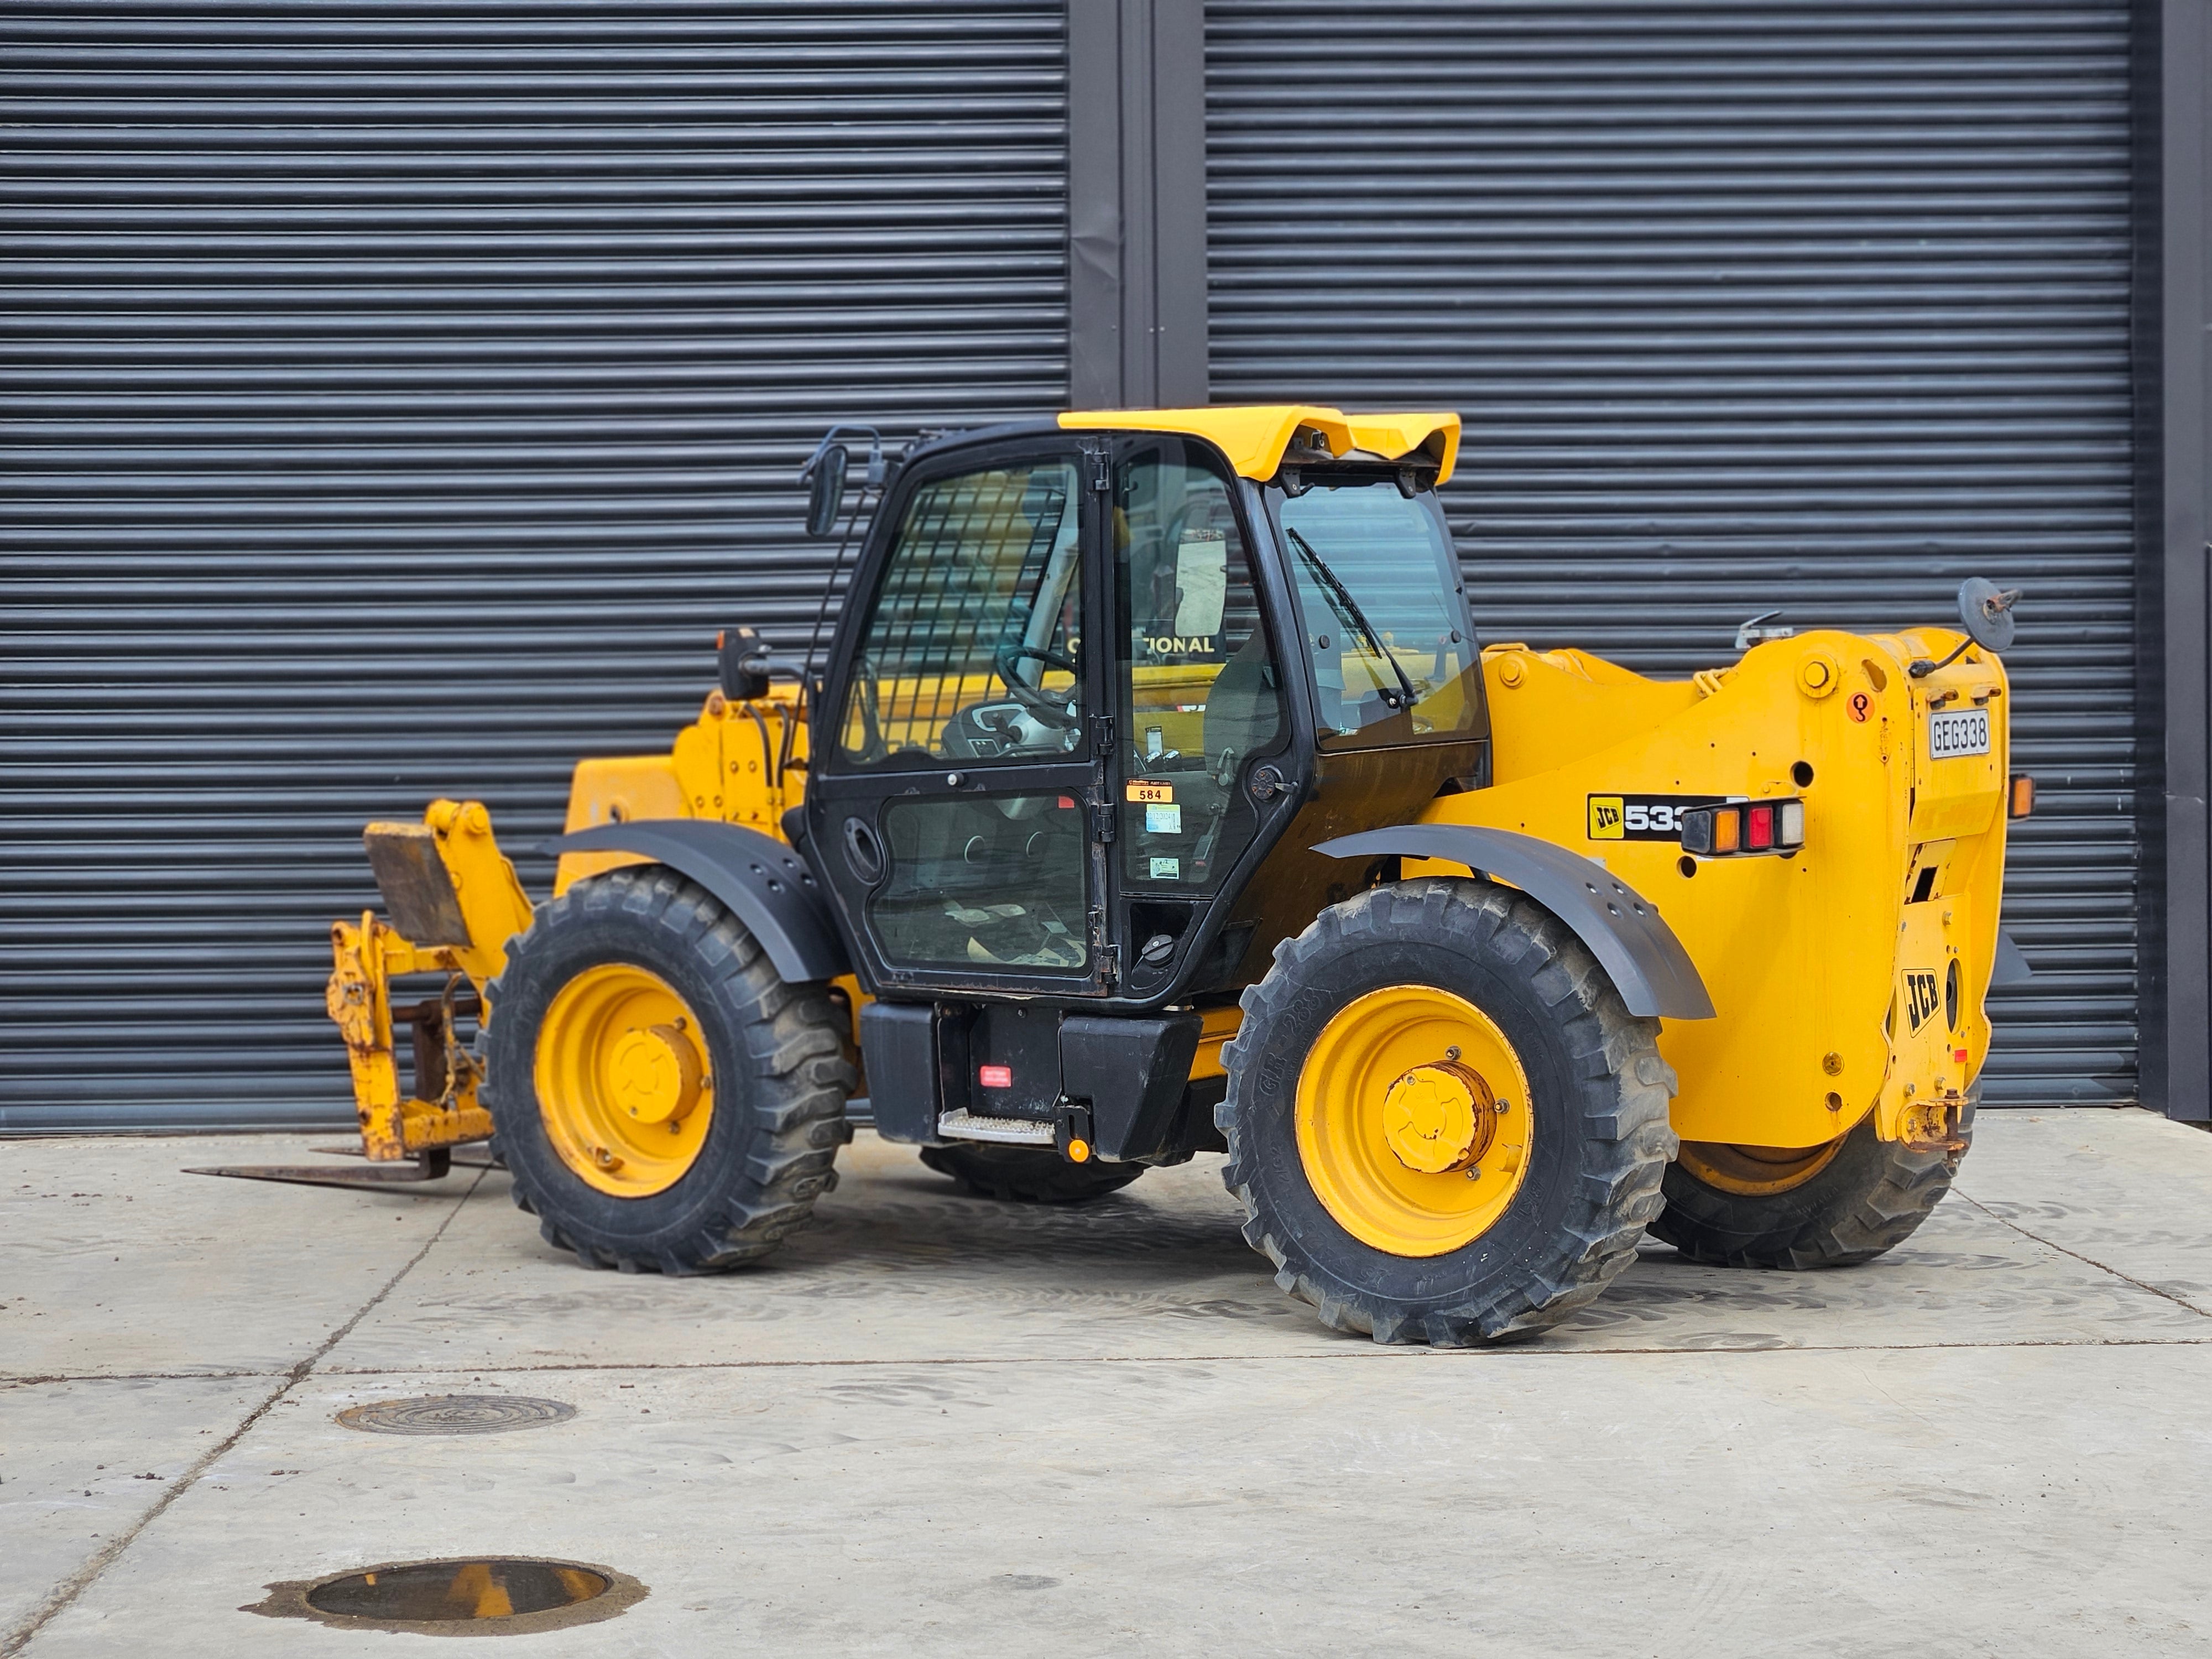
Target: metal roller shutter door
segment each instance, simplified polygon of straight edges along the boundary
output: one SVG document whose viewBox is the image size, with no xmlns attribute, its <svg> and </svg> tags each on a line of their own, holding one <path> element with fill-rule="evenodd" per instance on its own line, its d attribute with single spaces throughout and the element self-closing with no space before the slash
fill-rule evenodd
<svg viewBox="0 0 2212 1659">
<path fill-rule="evenodd" d="M 2017 763 L 2040 780 L 2041 804 L 2014 842 L 2006 922 L 2037 971 L 2032 987 L 1992 1000 L 2000 1032 L 1984 1097 L 1993 1103 L 2124 1099 L 2135 1092 L 2128 9 L 2122 0 L 2057 4 L 1491 4 L 1434 0 L 1347 12 L 1335 4 L 1217 0 L 1207 14 L 1209 279 L 1214 396 L 1461 410 L 1468 422 L 1461 474 L 1447 493 L 1486 638 L 1586 645 L 1643 671 L 1678 673 L 1729 659 L 1736 623 L 1777 605 L 1799 627 L 1946 619 L 1963 575 L 2017 578 L 2030 593 L 2014 653 Z"/>
<path fill-rule="evenodd" d="M 799 538 L 795 470 L 825 420 L 873 420 L 890 436 L 1061 407 L 1066 385 L 1065 15 L 1045 3 L 480 3 L 427 8 L 267 0 L 216 5 L 130 2 L 9 7 L 0 23 L 7 164 L 0 169 L 0 394 L 7 419 L 0 777 L 0 1130 L 349 1121 L 344 1054 L 320 1009 L 329 920 L 374 902 L 357 836 L 368 817 L 416 816 L 437 794 L 486 798 L 512 851 L 556 830 L 576 757 L 663 748 L 711 683 L 714 629 L 749 620 L 788 647 L 805 636 L 827 556 Z"/>
</svg>

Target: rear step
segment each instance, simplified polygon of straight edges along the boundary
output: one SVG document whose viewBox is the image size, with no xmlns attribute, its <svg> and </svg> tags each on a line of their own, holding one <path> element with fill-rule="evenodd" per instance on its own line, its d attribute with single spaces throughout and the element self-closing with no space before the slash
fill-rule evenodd
<svg viewBox="0 0 2212 1659">
<path fill-rule="evenodd" d="M 976 1115 L 963 1109 L 940 1113 L 937 1133 L 943 1138 L 991 1143 L 1051 1146 L 1055 1143 L 1055 1127 L 1052 1122 L 1025 1119 Z"/>
</svg>

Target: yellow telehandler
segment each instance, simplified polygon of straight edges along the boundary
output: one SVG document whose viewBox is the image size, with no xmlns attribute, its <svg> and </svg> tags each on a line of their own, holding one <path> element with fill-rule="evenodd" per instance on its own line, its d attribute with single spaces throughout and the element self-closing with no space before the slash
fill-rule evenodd
<svg viewBox="0 0 2212 1659">
<path fill-rule="evenodd" d="M 1960 595 L 1962 627 L 1760 638 L 1731 665 L 1656 682 L 1580 651 L 1476 641 L 1480 618 L 1435 494 L 1455 464 L 1458 417 L 1277 406 L 1080 413 L 931 439 L 890 465 L 866 428 L 838 428 L 808 466 L 810 532 L 834 533 L 860 440 L 871 447 L 845 537 L 874 504 L 827 658 L 780 670 L 750 629 L 722 635 L 719 683 L 666 753 L 580 763 L 550 899 L 526 895 L 478 804 L 439 801 L 420 823 L 374 823 L 365 837 L 386 910 L 336 924 L 329 1007 L 347 1040 L 368 1157 L 441 1173 L 454 1146 L 491 1138 L 547 1240 L 590 1265 L 686 1273 L 754 1261 L 805 1222 L 864 1104 L 875 1133 L 980 1191 L 1011 1199 L 1079 1201 L 1212 1150 L 1280 1284 L 1333 1326 L 1389 1341 L 1479 1343 L 1540 1329 L 1596 1297 L 1648 1230 L 1700 1261 L 1784 1268 L 1863 1261 L 1905 1238 L 1946 1190 L 1966 1146 L 1990 1026 L 2007 822 L 2032 805 L 2033 781 L 2008 775 L 2006 647 L 2015 595 L 1975 580 Z M 441 973 L 447 990 L 395 1012 L 394 978 Z M 394 1023 L 412 1030 L 414 1091 L 403 1092 Z"/>
</svg>

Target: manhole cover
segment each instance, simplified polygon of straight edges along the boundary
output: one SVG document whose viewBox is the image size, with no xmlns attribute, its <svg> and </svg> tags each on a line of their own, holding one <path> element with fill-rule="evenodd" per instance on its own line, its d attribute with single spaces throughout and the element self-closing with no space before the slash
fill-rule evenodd
<svg viewBox="0 0 2212 1659">
<path fill-rule="evenodd" d="M 338 1412 L 336 1420 L 343 1426 L 368 1432 L 414 1435 L 444 1435 L 501 1432 L 564 1422 L 575 1416 L 575 1407 L 561 1401 L 519 1396 L 440 1395 L 369 1402 Z"/>
<path fill-rule="evenodd" d="M 604 1567 L 574 1562 L 510 1557 L 485 1557 L 385 1564 L 331 1577 L 270 1584 L 266 1600 L 240 1609 L 274 1617 L 301 1618 L 340 1627 L 458 1635 L 517 1634 L 554 1630 L 612 1617 L 644 1597 L 647 1589 L 634 1578 Z"/>
</svg>

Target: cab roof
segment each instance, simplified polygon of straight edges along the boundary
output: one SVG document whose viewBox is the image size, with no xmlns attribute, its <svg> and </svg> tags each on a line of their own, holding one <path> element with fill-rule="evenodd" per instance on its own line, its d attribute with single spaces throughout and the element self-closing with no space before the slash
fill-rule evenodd
<svg viewBox="0 0 2212 1659">
<path fill-rule="evenodd" d="M 1441 485 L 1451 477 L 1462 430 L 1459 415 L 1449 412 L 1348 414 L 1331 407 L 1306 405 L 1254 405 L 1160 410 L 1079 411 L 1060 414 L 1058 425 L 1069 430 L 1122 430 L 1179 433 L 1203 439 L 1220 449 L 1237 474 L 1262 483 L 1274 477 L 1293 441 L 1306 432 L 1336 459 L 1375 459 L 1390 463 L 1419 455 L 1437 467 L 1436 483 Z"/>
</svg>

